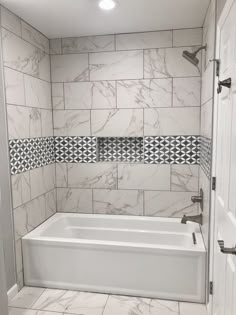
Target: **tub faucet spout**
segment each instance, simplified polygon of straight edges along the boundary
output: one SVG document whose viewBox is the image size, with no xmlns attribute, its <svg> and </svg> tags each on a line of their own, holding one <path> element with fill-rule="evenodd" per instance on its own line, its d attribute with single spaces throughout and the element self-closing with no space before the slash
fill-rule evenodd
<svg viewBox="0 0 236 315">
<path fill-rule="evenodd" d="M 185 224 L 189 221 L 197 223 L 201 225 L 202 225 L 202 220 L 203 222 L 202 215 L 203 214 L 198 214 L 200 215 L 188 216 L 184 215 L 182 219 L 181 218 L 181 223 L 184 224 Z"/>
</svg>

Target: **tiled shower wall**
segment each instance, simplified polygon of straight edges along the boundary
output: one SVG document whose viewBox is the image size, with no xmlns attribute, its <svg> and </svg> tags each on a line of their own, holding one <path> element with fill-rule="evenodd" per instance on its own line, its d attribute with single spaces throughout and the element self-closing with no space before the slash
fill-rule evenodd
<svg viewBox="0 0 236 315">
<path fill-rule="evenodd" d="M 49 153 L 46 144 L 53 135 L 52 117 L 51 84 L 49 46 L 49 40 L 36 30 L 3 7 L 1 7 L 1 25 L 3 58 L 5 86 L 5 95 L 7 107 L 8 128 L 12 174 L 11 178 L 12 182 L 13 212 L 14 219 L 16 254 L 17 280 L 20 287 L 23 285 L 23 274 L 22 259 L 21 238 L 48 218 L 56 211 L 55 168 L 54 160 L 46 159 L 39 161 L 39 153 L 45 157 Z"/>
<path fill-rule="evenodd" d="M 191 196 L 198 192 L 198 180 L 199 168 L 196 159 L 189 156 L 196 148 L 200 131 L 200 70 L 192 65 L 182 57 L 182 51 L 186 49 L 192 51 L 202 43 L 202 29 L 194 29 L 114 35 L 75 38 L 55 39 L 50 41 L 54 130 L 56 138 L 56 167 L 57 211 L 62 212 L 76 212 L 174 217 L 180 217 L 184 214 L 195 214 L 199 210 L 191 202 Z M 101 144 L 96 157 L 96 147 L 94 152 L 94 140 Z M 87 153 L 79 157 L 82 148 Z M 122 143 L 126 142 L 127 149 L 123 150 Z"/>
</svg>

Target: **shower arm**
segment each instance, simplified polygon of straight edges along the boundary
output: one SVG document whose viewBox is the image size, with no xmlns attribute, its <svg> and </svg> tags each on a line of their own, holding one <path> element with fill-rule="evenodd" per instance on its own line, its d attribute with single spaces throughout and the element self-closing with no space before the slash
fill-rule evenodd
<svg viewBox="0 0 236 315">
<path fill-rule="evenodd" d="M 207 46 L 205 45 L 206 46 L 202 46 L 197 49 L 193 54 L 195 57 L 198 53 L 198 52 L 204 49 L 206 50 Z"/>
</svg>

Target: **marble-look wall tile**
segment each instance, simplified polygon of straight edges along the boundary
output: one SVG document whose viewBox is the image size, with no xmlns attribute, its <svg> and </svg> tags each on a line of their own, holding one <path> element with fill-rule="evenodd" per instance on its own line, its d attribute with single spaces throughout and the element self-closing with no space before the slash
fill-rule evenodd
<svg viewBox="0 0 236 315">
<path fill-rule="evenodd" d="M 89 136 L 90 134 L 90 111 L 88 110 L 55 110 L 53 115 L 54 125 L 54 135 L 57 136 Z"/>
<path fill-rule="evenodd" d="M 30 184 L 29 171 L 22 173 L 13 175 L 11 176 L 12 190 L 13 208 L 15 208 L 29 201 L 30 199 Z"/>
<path fill-rule="evenodd" d="M 90 189 L 62 188 L 57 188 L 57 206 L 58 204 L 57 210 L 58 212 L 73 213 L 91 213 L 93 212 L 92 199 L 92 190 Z"/>
<path fill-rule="evenodd" d="M 46 36 L 45 36 L 34 28 L 28 24 L 23 21 L 21 21 L 22 29 L 22 38 L 34 45 L 41 49 L 48 54 L 49 54 L 49 41 Z"/>
<path fill-rule="evenodd" d="M 115 47 L 115 43 L 114 35 L 106 35 L 102 36 L 94 36 L 70 38 L 63 38 L 62 41 L 62 53 L 65 54 L 75 53 L 94 52 L 109 51 L 113 51 Z"/>
<path fill-rule="evenodd" d="M 29 138 L 30 131 L 29 130 L 30 121 L 29 108 L 24 107 L 20 106 L 11 105 L 7 105 L 7 111 L 8 127 L 8 131 L 9 139 Z"/>
<path fill-rule="evenodd" d="M 201 99 L 201 104 L 205 104 L 208 101 L 213 98 L 213 92 L 214 86 L 213 88 L 214 78 L 214 73 L 213 69 L 214 66 L 212 62 L 210 62 L 207 66 L 205 70 L 202 75 L 202 80 Z"/>
<path fill-rule="evenodd" d="M 42 133 L 42 137 L 49 137 L 53 136 L 53 115 L 52 110 L 46 110 L 42 109 L 41 111 L 41 115 Z"/>
<path fill-rule="evenodd" d="M 54 110 L 59 109 L 63 109 L 65 108 L 64 95 L 64 88 L 63 83 L 52 83 L 52 102 L 53 108 Z"/>
<path fill-rule="evenodd" d="M 201 135 L 207 138 L 211 139 L 212 137 L 212 130 L 213 126 L 212 117 L 213 105 L 213 101 L 211 98 L 210 100 L 201 106 Z"/>
<path fill-rule="evenodd" d="M 139 50 L 134 51 L 128 51 L 112 52 L 94 53 L 90 54 L 89 67 L 90 65 L 90 78 L 92 81 L 97 80 L 104 80 L 139 79 L 143 79 L 143 51 Z"/>
<path fill-rule="evenodd" d="M 42 135 L 42 121 L 41 110 L 37 108 L 29 108 L 29 136 L 30 138 L 34 138 L 41 137 Z"/>
<path fill-rule="evenodd" d="M 210 63 L 209 61 L 214 58 L 215 42 L 215 18 L 216 2 L 214 1 L 210 1 L 210 5 L 209 5 L 207 13 L 203 27 L 203 45 L 207 45 L 207 50 L 203 52 L 203 62 L 204 60 L 203 66 L 203 70 L 205 70 L 206 66 Z"/>
<path fill-rule="evenodd" d="M 91 113 L 91 120 L 92 134 L 93 136 L 108 137 L 128 137 L 143 136 L 143 109 L 119 109 L 117 110 L 93 110 Z"/>
<path fill-rule="evenodd" d="M 6 29 L 10 31 L 19 36 L 21 36 L 21 21 L 19 17 L 18 17 L 6 8 L 2 6 L 1 7 L 1 25 Z"/>
<path fill-rule="evenodd" d="M 198 214 L 198 209 L 196 205 L 192 203 L 191 198 L 193 194 L 192 192 L 185 192 L 155 191 L 144 191 L 145 201 L 145 216 L 170 217 L 182 217 L 184 214 L 189 215 L 193 215 Z"/>
<path fill-rule="evenodd" d="M 67 187 L 68 185 L 67 168 L 67 163 L 56 163 L 56 187 Z"/>
<path fill-rule="evenodd" d="M 97 189 L 93 191 L 94 212 L 101 214 L 110 214 L 131 215 L 143 215 L 143 192 L 136 190 L 105 190 Z"/>
<path fill-rule="evenodd" d="M 200 69 L 194 66 L 188 61 L 182 57 L 182 51 L 186 49 L 190 51 L 194 51 L 197 47 L 183 47 L 185 48 L 180 48 L 152 49 L 144 51 L 144 78 L 156 78 L 179 77 L 189 77 L 200 76 Z"/>
<path fill-rule="evenodd" d="M 173 30 L 173 45 L 174 47 L 183 46 L 201 46 L 202 44 L 202 28 L 194 28 L 192 29 L 187 29 Z"/>
<path fill-rule="evenodd" d="M 32 199 L 46 193 L 47 192 L 51 190 L 55 187 L 55 164 L 50 164 L 52 165 L 49 165 L 31 170 L 30 171 L 30 177 L 31 193 L 31 197 Z"/>
<path fill-rule="evenodd" d="M 181 191 L 185 192 L 198 191 L 198 186 L 199 166 L 197 165 L 171 165 L 171 190 L 174 191 Z"/>
<path fill-rule="evenodd" d="M 99 82 L 79 82 L 65 83 L 65 109 L 97 109 L 116 108 L 116 83 L 113 81 L 101 81 Z"/>
<path fill-rule="evenodd" d="M 56 190 L 54 187 L 54 189 L 45 194 L 45 218 L 47 219 L 56 213 L 57 212 L 56 195 L 57 197 Z"/>
<path fill-rule="evenodd" d="M 18 273 L 22 271 L 23 269 L 23 263 L 22 246 L 22 242 L 23 241 L 19 240 L 15 242 L 15 251 L 16 267 L 16 272 Z"/>
<path fill-rule="evenodd" d="M 167 135 L 199 135 L 200 121 L 200 107 L 195 107 L 189 108 L 160 108 L 144 109 L 144 136 Z"/>
<path fill-rule="evenodd" d="M 39 108 L 52 109 L 51 98 L 51 84 L 48 82 L 33 77 L 28 75 L 24 75 L 25 89 L 26 105 L 28 106 L 35 107 Z"/>
<path fill-rule="evenodd" d="M 118 164 L 118 189 L 136 189 L 157 190 L 170 190 L 170 165 L 162 165 L 140 164 Z"/>
<path fill-rule="evenodd" d="M 49 55 L 40 49 L 23 40 L 17 36 L 3 28 L 2 32 L 3 50 L 3 56 L 4 66 L 8 67 L 33 76 L 50 82 L 50 68 Z"/>
<path fill-rule="evenodd" d="M 90 188 L 113 189 L 117 189 L 117 168 L 116 164 L 107 164 L 109 163 L 104 164 L 100 163 L 92 164 L 81 164 L 68 164 L 68 187 L 83 188 Z"/>
<path fill-rule="evenodd" d="M 50 39 L 49 43 L 50 47 L 50 53 L 51 55 L 62 54 L 62 42 L 60 38 L 58 39 Z"/>
<path fill-rule="evenodd" d="M 5 77 L 5 85 L 6 101 L 8 104 L 25 105 L 24 81 L 24 79 L 23 74 L 19 72 L 5 67 L 4 69 Z"/>
<path fill-rule="evenodd" d="M 126 50 L 155 48 L 168 47 L 172 47 L 172 31 L 159 31 L 157 32 L 150 32 L 138 33 L 122 34 L 116 35 L 116 50 Z"/>
<path fill-rule="evenodd" d="M 172 79 L 153 79 L 151 80 L 126 80 L 117 82 L 117 108 L 137 108 L 160 107 L 172 107 Z"/>
<path fill-rule="evenodd" d="M 201 167 L 200 169 L 199 176 L 199 187 L 203 189 L 204 200 L 203 203 L 204 207 L 203 216 L 202 235 L 203 234 L 204 243 L 207 249 L 208 249 L 209 243 L 209 235 L 210 215 L 210 208 L 211 204 L 210 201 L 211 187 L 211 183 L 208 178 L 205 174 Z"/>
<path fill-rule="evenodd" d="M 173 81 L 173 106 L 176 107 L 185 107 L 200 106 L 200 95 L 201 90 L 200 85 L 201 85 L 201 81 L 200 77 L 194 77 L 192 78 L 174 78 Z"/>
<path fill-rule="evenodd" d="M 52 78 L 52 82 L 57 83 L 63 82 L 84 81 L 88 81 L 89 79 L 88 62 L 88 54 L 74 54 L 72 55 L 52 55 L 51 58 L 51 66 Z"/>
</svg>

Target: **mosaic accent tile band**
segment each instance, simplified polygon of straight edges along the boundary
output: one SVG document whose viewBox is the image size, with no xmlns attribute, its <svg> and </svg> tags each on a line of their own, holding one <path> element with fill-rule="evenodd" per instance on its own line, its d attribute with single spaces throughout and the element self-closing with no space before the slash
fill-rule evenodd
<svg viewBox="0 0 236 315">
<path fill-rule="evenodd" d="M 211 177 L 211 157 L 212 147 L 212 143 L 211 139 L 204 137 L 200 137 L 200 166 L 209 180 Z"/>
<path fill-rule="evenodd" d="M 56 162 L 61 163 L 85 163 L 108 162 L 123 162 L 153 164 L 200 164 L 200 136 L 170 136 L 144 137 L 103 137 L 99 138 L 93 137 L 60 137 L 39 138 L 9 140 L 11 173 L 15 174 Z M 210 167 L 207 163 L 210 155 L 208 146 L 208 142 L 204 140 L 202 143 L 202 163 L 206 173 Z"/>
<path fill-rule="evenodd" d="M 10 165 L 11 169 L 11 174 L 15 174 L 24 172 L 28 170 L 44 166 L 55 162 L 54 149 L 54 137 L 48 137 L 44 138 L 35 138 L 19 139 L 9 140 Z"/>
</svg>

